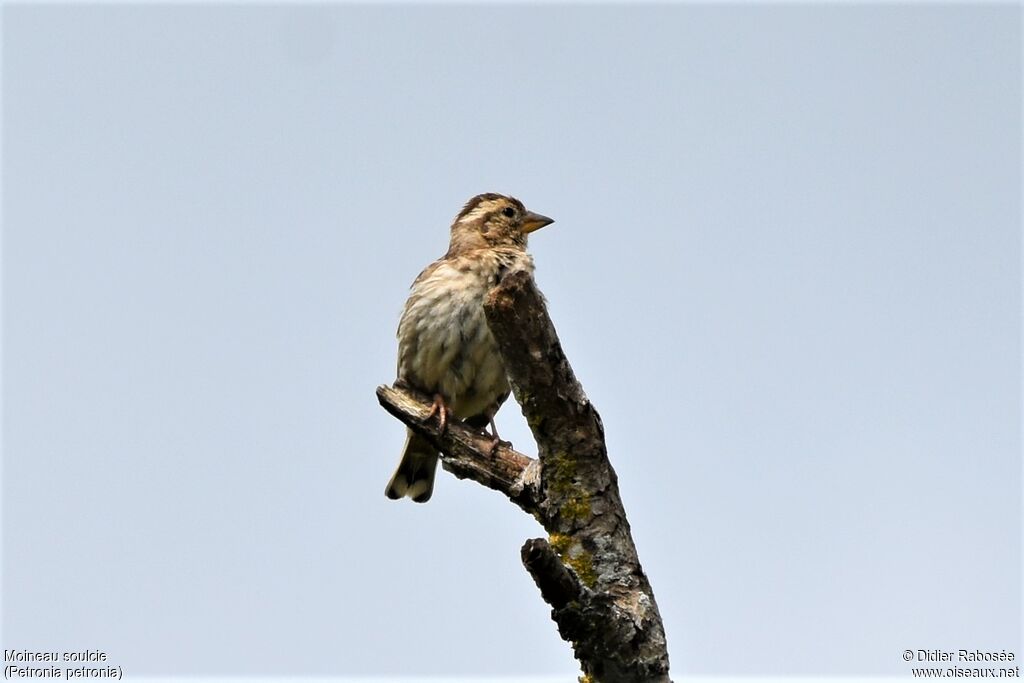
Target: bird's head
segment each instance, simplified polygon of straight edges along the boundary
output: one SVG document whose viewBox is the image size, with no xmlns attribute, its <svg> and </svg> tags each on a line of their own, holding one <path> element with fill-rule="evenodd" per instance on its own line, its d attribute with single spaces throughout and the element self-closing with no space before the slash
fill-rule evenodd
<svg viewBox="0 0 1024 683">
<path fill-rule="evenodd" d="M 528 234 L 552 223 L 553 219 L 528 211 L 518 199 L 494 193 L 486 193 L 474 197 L 468 201 L 453 222 L 451 230 L 451 242 L 449 253 L 482 248 L 526 248 Z"/>
</svg>

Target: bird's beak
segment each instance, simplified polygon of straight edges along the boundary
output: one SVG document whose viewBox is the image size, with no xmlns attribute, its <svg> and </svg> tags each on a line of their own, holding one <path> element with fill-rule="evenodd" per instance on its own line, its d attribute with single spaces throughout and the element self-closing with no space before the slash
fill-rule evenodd
<svg viewBox="0 0 1024 683">
<path fill-rule="evenodd" d="M 532 212 L 527 212 L 523 220 L 523 233 L 530 233 L 554 222 L 554 220 L 548 217 Z"/>
</svg>

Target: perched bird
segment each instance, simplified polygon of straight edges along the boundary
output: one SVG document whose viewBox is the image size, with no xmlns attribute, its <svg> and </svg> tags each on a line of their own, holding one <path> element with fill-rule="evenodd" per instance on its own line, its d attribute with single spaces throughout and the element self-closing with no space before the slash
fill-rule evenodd
<svg viewBox="0 0 1024 683">
<path fill-rule="evenodd" d="M 500 354 L 484 317 L 483 300 L 505 272 L 518 268 L 533 273 L 533 259 L 526 251 L 528 234 L 553 222 L 550 218 L 528 211 L 518 199 L 488 192 L 468 200 L 451 225 L 450 245 L 446 254 L 423 270 L 413 283 L 398 326 L 399 353 L 396 383 L 434 396 L 431 415 L 437 415 L 443 431 L 449 415 L 481 430 L 489 423 L 496 444 L 498 437 L 492 418 L 511 392 Z M 400 463 L 385 490 L 387 498 L 398 499 L 407 496 L 416 502 L 426 502 L 431 497 L 438 453 L 429 441 L 409 430 Z"/>
</svg>

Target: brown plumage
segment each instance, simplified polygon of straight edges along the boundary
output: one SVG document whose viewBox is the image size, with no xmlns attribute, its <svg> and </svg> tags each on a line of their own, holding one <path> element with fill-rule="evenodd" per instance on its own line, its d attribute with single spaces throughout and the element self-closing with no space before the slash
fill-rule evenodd
<svg viewBox="0 0 1024 683">
<path fill-rule="evenodd" d="M 491 423 L 494 438 L 493 417 L 510 392 L 502 361 L 484 317 L 483 299 L 506 271 L 514 269 L 533 271 L 533 259 L 526 251 L 528 234 L 554 221 L 526 210 L 519 200 L 490 192 L 470 199 L 453 221 L 448 252 L 421 272 L 413 284 L 399 323 L 398 385 L 408 386 L 435 397 L 435 411 L 443 422 L 449 414 L 479 429 Z M 410 497 L 417 502 L 425 502 L 431 497 L 438 454 L 430 443 L 409 430 L 402 458 L 385 491 L 388 498 Z"/>
</svg>

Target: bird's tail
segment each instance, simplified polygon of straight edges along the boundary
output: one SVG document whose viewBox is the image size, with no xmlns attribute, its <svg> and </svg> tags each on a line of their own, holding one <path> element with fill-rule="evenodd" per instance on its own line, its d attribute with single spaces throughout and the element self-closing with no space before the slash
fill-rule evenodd
<svg viewBox="0 0 1024 683">
<path fill-rule="evenodd" d="M 410 429 L 407 439 L 402 458 L 385 491 L 385 495 L 391 499 L 398 499 L 407 496 L 417 503 L 427 502 L 431 498 L 438 455 L 436 449 L 424 438 L 415 434 Z"/>
</svg>

